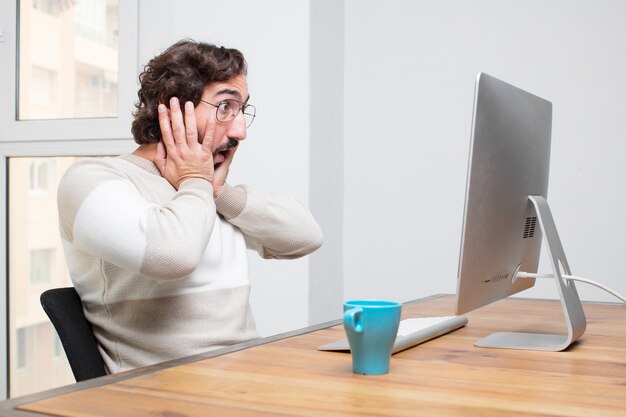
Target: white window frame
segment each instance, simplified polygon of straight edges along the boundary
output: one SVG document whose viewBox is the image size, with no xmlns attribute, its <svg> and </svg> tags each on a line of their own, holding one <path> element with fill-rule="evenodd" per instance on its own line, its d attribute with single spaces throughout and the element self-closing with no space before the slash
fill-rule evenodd
<svg viewBox="0 0 626 417">
<path fill-rule="evenodd" d="M 17 44 L 17 0 L 0 2 L 0 30 L 2 34 L 0 38 L 0 93 L 0 142 L 25 141 L 125 139 L 129 138 L 134 104 L 137 98 L 138 42 L 138 0 L 123 0 L 119 1 L 118 86 L 118 117 L 42 120 L 16 120 L 17 108 L 17 67 L 18 63 Z"/>
<path fill-rule="evenodd" d="M 17 44 L 17 0 L 0 2 L 0 93 L 0 168 L 0 219 L 7 219 L 7 160 L 12 157 L 85 156 L 116 155 L 132 151 L 137 146 L 132 139 L 130 129 L 137 89 L 137 75 L 140 69 L 138 52 L 139 0 L 119 0 L 119 28 L 118 117 L 108 118 L 93 118 L 17 121 Z M 9 363 L 7 338 L 8 334 L 8 318 L 6 309 L 0 309 L 0 400 L 6 399 L 8 394 Z M 5 250 L 0 251 L 0 300 L 9 301 L 7 297 L 8 271 L 7 265 L 8 255 L 8 238 L 6 221 L 0 221 L 0 238 L 5 244 Z"/>
</svg>

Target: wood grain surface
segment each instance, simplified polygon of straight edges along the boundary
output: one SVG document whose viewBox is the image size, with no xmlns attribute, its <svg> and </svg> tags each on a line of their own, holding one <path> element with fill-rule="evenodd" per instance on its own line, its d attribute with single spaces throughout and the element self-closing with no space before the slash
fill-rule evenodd
<svg viewBox="0 0 626 417">
<path fill-rule="evenodd" d="M 317 351 L 315 347 L 346 337 L 342 327 L 337 326 L 192 363 L 177 366 L 92 388 L 85 389 L 19 405 L 18 410 L 57 416 L 126 416 L 130 417 L 241 416 L 546 416 L 626 416 L 626 306 L 615 304 L 585 304 L 584 308 L 588 321 L 587 329 L 582 338 L 564 352 L 541 352 L 476 348 L 472 342 L 495 331 L 562 332 L 564 327 L 560 305 L 554 301 L 514 299 L 509 298 L 468 314 L 467 327 L 392 356 L 390 373 L 382 376 L 354 375 L 351 370 L 351 356 L 346 353 Z M 454 296 L 441 296 L 403 307 L 403 318 L 454 314 Z"/>
</svg>

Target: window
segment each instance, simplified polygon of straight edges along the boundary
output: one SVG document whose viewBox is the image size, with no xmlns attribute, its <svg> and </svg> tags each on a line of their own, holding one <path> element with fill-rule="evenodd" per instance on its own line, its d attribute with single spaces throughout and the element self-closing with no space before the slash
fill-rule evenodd
<svg viewBox="0 0 626 417">
<path fill-rule="evenodd" d="M 33 0 L 32 7 L 33 5 L 33 9 L 38 10 L 51 15 L 54 15 L 60 12 L 59 2 L 55 0 Z"/>
<path fill-rule="evenodd" d="M 31 161 L 30 165 L 29 182 L 29 188 L 32 193 L 47 193 L 54 190 L 51 189 L 51 185 L 54 180 L 53 178 L 54 172 L 54 165 L 55 161 L 52 159 L 36 159 Z"/>
<path fill-rule="evenodd" d="M 64 356 L 64 349 L 62 345 L 61 341 L 53 327 L 53 329 L 52 330 L 54 334 L 53 336 L 54 340 L 54 349 L 53 354 L 55 358 L 59 358 L 63 356 Z"/>
<path fill-rule="evenodd" d="M 51 276 L 54 272 L 53 263 L 55 259 L 55 249 L 36 249 L 30 251 L 30 283 L 34 285 L 46 284 L 51 282 Z"/>
<path fill-rule="evenodd" d="M 52 111 L 47 114 L 45 110 L 53 110 L 53 106 L 56 101 L 56 92 L 58 91 L 57 80 L 57 72 L 34 64 L 31 68 L 31 87 L 29 91 L 29 99 L 33 114 L 37 109 L 41 109 L 40 112 L 39 117 L 44 118 L 53 117 L 54 115 Z"/>
<path fill-rule="evenodd" d="M 118 73 L 118 0 L 91 0 L 71 1 L 21 0 L 20 6 L 19 61 L 19 98 L 18 120 L 25 120 L 96 117 L 115 117 L 117 113 Z"/>
<path fill-rule="evenodd" d="M 70 281 L 60 243 L 57 221 L 56 196 L 57 183 L 76 154 L 93 156 L 114 155 L 132 151 L 136 146 L 129 135 L 136 96 L 139 19 L 139 0 L 68 0 L 20 0 L 16 1 L 0 1 L 0 43 L 4 52 L 0 75 L 0 101 L 0 158 L 0 214 L 6 220 L 0 223 L 0 231 L 5 249 L 0 255 L 0 288 L 6 288 L 5 308 L 0 309 L 0 382 L 0 399 L 25 395 L 75 382 L 54 330 L 39 303 L 40 293 L 49 287 L 70 286 Z M 42 265 L 51 264 L 46 278 Z"/>
<path fill-rule="evenodd" d="M 9 159 L 8 179 L 9 263 L 9 323 L 10 337 L 16 341 L 10 344 L 10 356 L 16 359 L 10 363 L 15 367 L 10 370 L 11 396 L 23 395 L 47 388 L 72 383 L 73 379 L 69 366 L 61 354 L 62 348 L 56 340 L 56 332 L 39 304 L 39 296 L 45 289 L 72 285 L 63 258 L 62 244 L 59 237 L 56 192 L 44 194 L 31 192 L 34 190 L 56 190 L 63 173 L 76 158 L 72 157 L 17 157 Z"/>
<path fill-rule="evenodd" d="M 27 344 L 26 335 L 26 328 L 19 328 L 16 333 L 17 337 L 16 336 L 17 344 L 17 369 L 21 370 L 26 368 L 29 361 L 28 360 Z"/>
<path fill-rule="evenodd" d="M 110 115 L 114 115 L 116 111 L 117 99 L 117 74 L 105 70 L 94 66 L 84 64 L 76 65 L 76 76 L 75 81 L 77 88 L 75 99 L 75 117 L 89 117 L 94 114 Z"/>
</svg>

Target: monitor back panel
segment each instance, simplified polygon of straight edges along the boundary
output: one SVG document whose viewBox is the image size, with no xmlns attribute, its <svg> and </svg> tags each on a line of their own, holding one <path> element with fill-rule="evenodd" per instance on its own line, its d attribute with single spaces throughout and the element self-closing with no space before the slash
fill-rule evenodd
<svg viewBox="0 0 626 417">
<path fill-rule="evenodd" d="M 520 265 L 522 271 L 533 272 L 537 270 L 541 244 L 541 231 L 532 205 L 528 200 L 528 195 L 541 195 L 547 198 L 552 116 L 552 103 L 481 72 L 476 82 L 473 122 L 465 202 L 464 223 L 459 262 L 457 313 L 461 314 L 531 287 L 534 283 L 533 279 L 512 280 L 516 268 Z"/>
</svg>

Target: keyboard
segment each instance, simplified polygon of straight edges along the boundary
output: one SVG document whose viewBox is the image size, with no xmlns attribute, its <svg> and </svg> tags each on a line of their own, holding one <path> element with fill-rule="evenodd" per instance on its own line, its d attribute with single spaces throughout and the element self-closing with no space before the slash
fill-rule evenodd
<svg viewBox="0 0 626 417">
<path fill-rule="evenodd" d="M 436 317 L 426 317 L 405 319 L 400 321 L 397 337 L 392 350 L 392 354 L 396 353 L 425 342 L 437 337 L 458 329 L 466 325 L 468 321 L 464 316 L 438 316 Z M 347 339 L 337 341 L 317 347 L 318 350 L 329 351 L 349 351 L 350 347 Z"/>
</svg>

